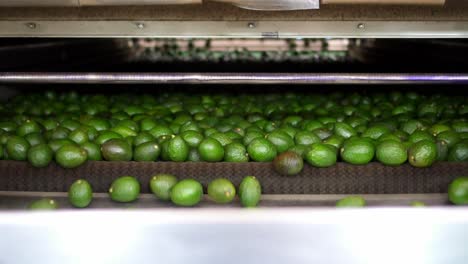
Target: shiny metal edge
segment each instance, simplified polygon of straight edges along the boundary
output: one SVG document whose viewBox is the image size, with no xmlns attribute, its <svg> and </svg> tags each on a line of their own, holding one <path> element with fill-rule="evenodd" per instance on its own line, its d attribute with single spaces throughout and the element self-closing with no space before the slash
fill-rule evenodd
<svg viewBox="0 0 468 264">
<path fill-rule="evenodd" d="M 320 0 L 215 0 L 213 1 L 232 4 L 241 8 L 260 11 L 282 11 L 301 10 L 320 9 Z"/>
<path fill-rule="evenodd" d="M 115 84 L 119 83 L 130 84 L 238 84 L 468 84 L 468 74 L 409 74 L 405 73 L 399 74 L 367 73 L 44 73 L 4 72 L 0 74 L 0 83 L 104 83 Z"/>
<path fill-rule="evenodd" d="M 82 20 L 72 21 L 28 20 L 5 20 L 0 22 L 0 37 L 147 37 L 170 38 L 186 37 L 207 38 L 319 38 L 327 37 L 356 38 L 468 38 L 468 21 L 120 21 L 90 21 Z"/>
<path fill-rule="evenodd" d="M 0 0 L 0 7 L 62 7 L 79 6 L 79 4 L 80 0 L 43 0 L 39 1 L 29 0 Z"/>
<path fill-rule="evenodd" d="M 38 225 L 42 224 L 73 225 L 77 222 L 94 222 L 98 223 L 106 219 L 122 222 L 132 221 L 143 225 L 170 224 L 183 223 L 187 224 L 206 223 L 228 224 L 233 223 L 269 223 L 298 224 L 302 223 L 313 224 L 337 224 L 348 225 L 356 221 L 371 222 L 382 224 L 415 224 L 422 220 L 427 224 L 457 222 L 468 223 L 468 212 L 467 208 L 443 206 L 439 207 L 423 207 L 363 208 L 340 209 L 334 208 L 261 208 L 253 209 L 231 208 L 189 208 L 149 209 L 110 209 L 43 211 L 0 211 L 0 226 L 5 224 L 24 225 Z"/>
<path fill-rule="evenodd" d="M 337 200 L 349 196 L 349 194 L 274 194 L 262 194 L 262 201 L 265 200 L 314 200 L 318 201 L 331 200 Z M 413 193 L 409 194 L 359 194 L 367 200 L 415 200 L 431 198 L 440 199 L 447 198 L 447 194 L 443 193 Z M 68 197 L 68 192 L 52 192 L 22 191 L 0 191 L 0 196 L 21 197 Z M 110 194 L 106 193 L 93 193 L 93 198 L 108 198 Z M 138 197 L 143 198 L 150 198 L 154 199 L 154 195 L 149 193 L 143 193 Z"/>
</svg>

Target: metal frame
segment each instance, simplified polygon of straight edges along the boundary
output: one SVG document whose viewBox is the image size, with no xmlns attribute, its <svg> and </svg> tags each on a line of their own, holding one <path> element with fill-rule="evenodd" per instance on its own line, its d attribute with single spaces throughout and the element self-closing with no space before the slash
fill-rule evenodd
<svg viewBox="0 0 468 264">
<path fill-rule="evenodd" d="M 106 83 L 145 84 L 153 84 L 157 83 L 164 84 L 247 84 L 468 84 L 468 74 L 393 74 L 371 73 L 0 73 L 0 83 Z"/>
<path fill-rule="evenodd" d="M 315 38 L 330 37 L 361 38 L 468 38 L 468 21 L 82 21 L 43 21 L 5 20 L 0 22 L 0 37 L 148 37 L 171 38 L 189 37 L 230 38 L 296 38 L 300 37 Z"/>
</svg>

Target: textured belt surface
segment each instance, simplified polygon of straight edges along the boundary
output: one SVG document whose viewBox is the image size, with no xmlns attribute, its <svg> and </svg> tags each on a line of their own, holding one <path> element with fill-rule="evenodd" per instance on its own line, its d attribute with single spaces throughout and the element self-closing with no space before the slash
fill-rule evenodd
<svg viewBox="0 0 468 264">
<path fill-rule="evenodd" d="M 141 184 L 143 193 L 149 192 L 148 183 L 152 176 L 159 173 L 168 173 L 176 175 L 179 179 L 186 178 L 193 178 L 199 181 L 206 187 L 209 182 L 217 178 L 226 178 L 231 180 L 237 187 L 244 176 L 252 175 L 257 177 L 261 182 L 264 194 L 386 194 L 409 193 L 443 193 L 447 191 L 448 185 L 455 178 L 468 175 L 468 163 L 450 163 L 446 162 L 438 163 L 429 168 L 414 168 L 409 165 L 390 167 L 377 163 L 372 163 L 365 166 L 356 166 L 343 163 L 339 163 L 331 168 L 321 169 L 305 165 L 304 170 L 298 175 L 291 177 L 280 176 L 273 169 L 272 163 L 199 163 L 151 162 L 89 162 L 75 169 L 62 169 L 54 163 L 45 168 L 34 168 L 25 162 L 7 161 L 0 161 L 0 191 L 27 191 L 66 192 L 73 181 L 79 178 L 88 180 L 93 187 L 94 192 L 106 192 L 114 179 L 121 176 L 128 175 L 137 177 Z"/>
</svg>

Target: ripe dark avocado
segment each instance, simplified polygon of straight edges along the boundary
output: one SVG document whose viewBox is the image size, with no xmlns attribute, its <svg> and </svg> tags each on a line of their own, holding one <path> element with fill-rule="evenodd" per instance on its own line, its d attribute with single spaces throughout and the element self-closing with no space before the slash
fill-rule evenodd
<svg viewBox="0 0 468 264">
<path fill-rule="evenodd" d="M 291 176 L 299 174 L 302 170 L 304 166 L 303 159 L 300 155 L 299 155 L 294 152 L 288 151 L 279 155 L 274 159 L 273 164 L 276 172 L 277 172 L 282 175 L 289 176 Z"/>
<path fill-rule="evenodd" d="M 134 152 L 134 160 L 137 161 L 156 161 L 158 158 L 160 154 L 161 150 L 159 144 L 158 145 L 155 141 L 151 141 L 149 142 L 143 143 L 135 147 Z"/>
<path fill-rule="evenodd" d="M 122 139 L 113 139 L 104 143 L 101 147 L 101 152 L 104 159 L 108 161 L 131 161 L 133 156 L 133 152 L 131 147 L 128 143 L 128 142 Z"/>
</svg>

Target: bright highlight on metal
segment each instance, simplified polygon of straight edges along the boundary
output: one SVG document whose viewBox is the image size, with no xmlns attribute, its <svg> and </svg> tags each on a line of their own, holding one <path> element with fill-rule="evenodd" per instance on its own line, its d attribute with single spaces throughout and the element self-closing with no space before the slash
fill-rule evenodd
<svg viewBox="0 0 468 264">
<path fill-rule="evenodd" d="M 404 73 L 400 74 L 368 73 L 25 73 L 19 72 L 17 73 L 0 73 L 0 83 L 111 83 L 144 84 L 166 83 L 177 84 L 284 84 L 468 84 L 468 74 L 408 74 Z"/>
</svg>

